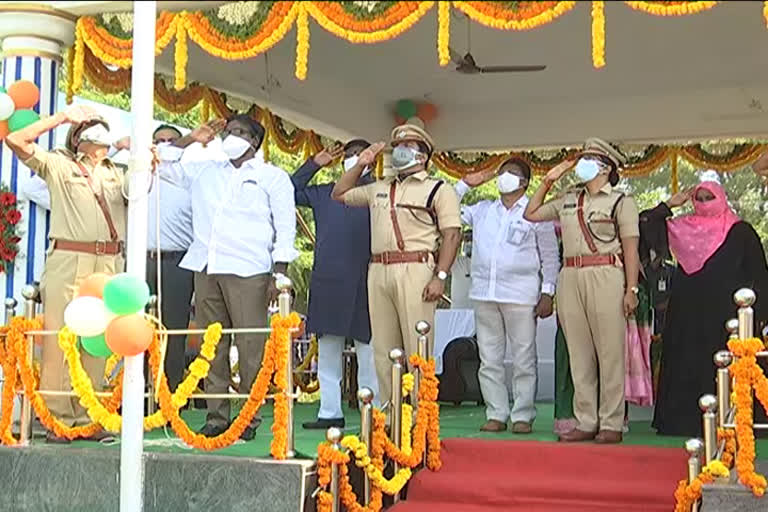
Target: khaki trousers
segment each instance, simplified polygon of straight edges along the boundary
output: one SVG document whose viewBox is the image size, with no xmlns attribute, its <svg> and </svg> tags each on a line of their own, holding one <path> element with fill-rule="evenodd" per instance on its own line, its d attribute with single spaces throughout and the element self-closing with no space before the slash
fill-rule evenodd
<svg viewBox="0 0 768 512">
<path fill-rule="evenodd" d="M 74 297 L 80 282 L 94 272 L 113 274 L 124 271 L 124 261 L 122 256 L 106 255 L 99 255 L 59 250 L 53 250 L 47 258 L 40 286 L 44 317 L 44 330 L 60 330 L 64 325 L 64 309 Z M 57 335 L 43 336 L 43 345 L 40 384 L 41 390 L 72 391 L 68 368 L 62 351 L 58 345 Z M 45 401 L 52 414 L 68 426 L 87 424 L 91 422 L 77 397 L 55 396 L 45 396 Z M 83 366 L 97 391 L 103 389 L 105 358 L 95 358 L 81 349 L 80 353 Z"/>
<path fill-rule="evenodd" d="M 230 274 L 217 274 L 211 275 L 204 272 L 196 272 L 194 285 L 195 289 L 195 308 L 196 322 L 201 329 L 213 323 L 220 322 L 224 328 L 267 328 L 267 292 L 271 277 L 269 274 L 261 274 L 245 278 Z M 240 381 L 240 393 L 248 394 L 261 366 L 266 338 L 264 334 L 239 334 L 233 337 L 238 354 Z M 206 393 L 228 393 L 231 374 L 230 360 L 229 356 L 232 337 L 224 335 L 218 345 L 205 385 Z M 231 404 L 230 400 L 207 400 L 208 411 L 207 423 L 213 425 L 228 425 L 230 421 Z M 257 424 L 258 415 L 253 421 Z"/>
<path fill-rule="evenodd" d="M 380 394 L 379 403 L 383 404 L 391 399 L 391 372 L 392 364 L 388 353 L 395 348 L 404 349 L 407 358 L 417 352 L 418 347 L 415 326 L 418 321 L 427 320 L 432 326 L 429 336 L 430 347 L 433 347 L 434 317 L 437 302 L 427 303 L 422 300 L 422 292 L 433 276 L 434 265 L 422 263 L 408 263 L 387 265 L 371 263 L 368 274 L 368 293 L 374 356 Z"/>
<path fill-rule="evenodd" d="M 590 432 L 601 430 L 622 431 L 624 414 L 625 352 L 626 320 L 623 313 L 624 279 L 623 269 L 619 267 L 599 266 L 582 268 L 564 268 L 560 275 L 557 296 L 558 315 L 565 334 L 574 386 L 574 411 L 579 430 Z"/>
</svg>

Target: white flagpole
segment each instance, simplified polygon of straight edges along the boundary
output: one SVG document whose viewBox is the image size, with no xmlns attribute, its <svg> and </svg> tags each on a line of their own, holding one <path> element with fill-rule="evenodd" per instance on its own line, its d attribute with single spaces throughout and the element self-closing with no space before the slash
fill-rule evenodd
<svg viewBox="0 0 768 512">
<path fill-rule="evenodd" d="M 134 1 L 132 72 L 132 107 L 131 162 L 129 169 L 129 191 L 127 246 L 127 272 L 146 280 L 146 262 L 148 215 L 148 198 L 146 192 L 148 188 L 151 159 L 150 149 L 153 117 L 156 7 L 156 1 Z M 144 356 L 140 355 L 125 358 L 124 383 L 122 402 L 122 425 L 120 471 L 120 512 L 142 512 L 144 489 L 143 444 L 144 388 Z"/>
</svg>

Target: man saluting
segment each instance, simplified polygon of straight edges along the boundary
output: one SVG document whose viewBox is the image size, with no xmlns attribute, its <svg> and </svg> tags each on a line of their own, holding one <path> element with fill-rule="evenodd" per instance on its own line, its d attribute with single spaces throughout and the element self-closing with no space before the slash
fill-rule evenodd
<svg viewBox="0 0 768 512">
<path fill-rule="evenodd" d="M 391 389 L 389 351 L 394 348 L 404 348 L 409 356 L 417 351 L 415 324 L 421 320 L 433 321 L 437 302 L 443 294 L 447 277 L 460 243 L 460 215 L 458 198 L 452 188 L 428 176 L 427 167 L 434 148 L 432 138 L 417 125 L 401 125 L 392 131 L 392 166 L 397 175 L 365 186 L 358 183 L 364 169 L 372 165 L 386 144 L 378 142 L 361 153 L 355 166 L 341 178 L 332 191 L 333 198 L 349 206 L 369 207 L 371 219 L 371 262 L 368 278 L 368 291 L 375 362 L 382 404 L 390 399 Z"/>
</svg>

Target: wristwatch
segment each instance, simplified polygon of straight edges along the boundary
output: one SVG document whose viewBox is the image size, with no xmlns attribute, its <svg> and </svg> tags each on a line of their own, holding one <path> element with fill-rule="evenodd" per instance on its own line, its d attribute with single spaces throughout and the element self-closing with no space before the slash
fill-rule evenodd
<svg viewBox="0 0 768 512">
<path fill-rule="evenodd" d="M 639 287 L 635 286 L 634 286 L 630 288 L 630 290 L 633 294 L 638 295 L 639 293 Z"/>
<path fill-rule="evenodd" d="M 444 281 L 447 279 L 448 275 L 448 273 L 442 270 L 441 270 L 436 273 L 436 276 L 439 280 Z"/>
</svg>

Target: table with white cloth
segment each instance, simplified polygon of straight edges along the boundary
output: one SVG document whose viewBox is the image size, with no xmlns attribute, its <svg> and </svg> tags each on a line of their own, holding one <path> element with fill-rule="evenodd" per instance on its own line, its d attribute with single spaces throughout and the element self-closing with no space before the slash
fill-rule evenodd
<svg viewBox="0 0 768 512">
<path fill-rule="evenodd" d="M 436 374 L 441 374 L 443 370 L 443 353 L 447 345 L 456 338 L 474 336 L 476 332 L 475 328 L 474 313 L 473 309 L 438 309 L 435 314 L 434 329 L 434 354 L 436 361 Z M 555 315 L 554 314 L 548 318 L 539 320 L 537 324 L 536 340 L 538 363 L 538 371 L 537 400 L 554 400 L 554 348 L 557 326 Z M 507 386 L 511 390 L 511 361 L 505 360 Z"/>
</svg>

